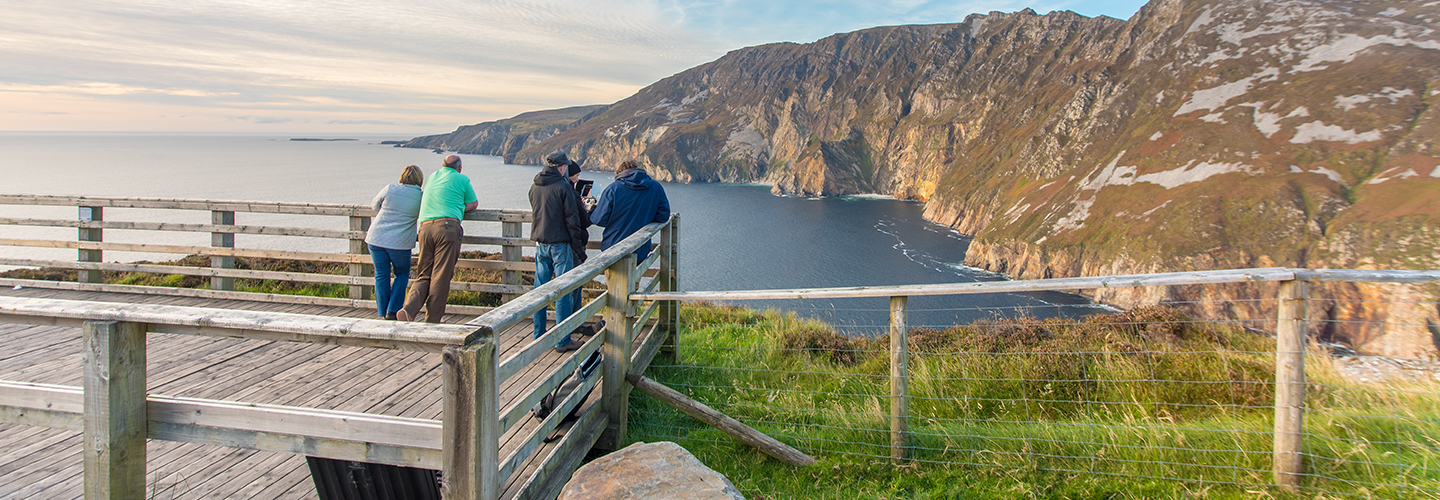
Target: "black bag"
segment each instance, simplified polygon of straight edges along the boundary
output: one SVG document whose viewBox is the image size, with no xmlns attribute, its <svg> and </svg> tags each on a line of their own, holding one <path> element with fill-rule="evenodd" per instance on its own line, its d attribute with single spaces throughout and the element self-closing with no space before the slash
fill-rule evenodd
<svg viewBox="0 0 1440 500">
<path fill-rule="evenodd" d="M 532 408 L 531 413 L 538 419 L 543 419 L 549 416 L 559 404 L 563 403 L 567 398 L 584 384 L 600 365 L 603 358 L 600 352 L 596 350 L 583 360 L 572 376 L 546 396 Z M 581 406 L 577 404 L 570 414 L 566 415 L 562 421 L 577 418 Z M 594 388 L 593 384 L 581 400 L 587 399 Z"/>
</svg>

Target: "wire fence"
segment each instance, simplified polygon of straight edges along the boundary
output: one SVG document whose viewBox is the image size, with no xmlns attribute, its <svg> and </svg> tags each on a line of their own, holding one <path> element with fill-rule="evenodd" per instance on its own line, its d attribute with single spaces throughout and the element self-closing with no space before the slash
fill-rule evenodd
<svg viewBox="0 0 1440 500">
<path fill-rule="evenodd" d="M 1277 483 L 1277 356 L 1277 312 L 1283 305 L 1270 284 L 1263 299 L 1167 301 L 1159 305 L 1121 303 L 1075 315 L 1059 305 L 1049 312 L 1032 305 L 984 308 L 986 318 L 962 325 L 906 324 L 906 358 L 896 361 L 885 307 L 859 307 L 880 315 L 880 321 L 838 328 L 795 311 L 767 310 L 705 302 L 682 307 L 678 364 L 652 364 L 651 377 L 817 457 L 864 462 L 870 467 L 906 466 L 1017 470 L 1107 477 L 1117 481 L 1165 481 L 1254 493 Z M 1334 286 L 1316 286 L 1302 304 L 1310 340 L 1303 358 L 1304 401 L 1299 480 L 1289 485 L 1290 492 L 1344 498 L 1440 498 L 1440 365 L 1435 362 L 1440 333 L 1434 284 L 1385 285 L 1415 288 L 1388 298 L 1359 298 Z M 728 443 L 730 439 L 662 405 L 636 400 L 631 410 L 639 440 Z M 893 365 L 904 364 L 903 423 L 896 424 Z M 969 295 L 953 295 L 946 312 L 969 311 Z M 903 426 L 904 462 L 896 462 L 896 425 Z M 1229 319 L 1207 319 L 1197 311 L 1231 310 Z"/>
</svg>

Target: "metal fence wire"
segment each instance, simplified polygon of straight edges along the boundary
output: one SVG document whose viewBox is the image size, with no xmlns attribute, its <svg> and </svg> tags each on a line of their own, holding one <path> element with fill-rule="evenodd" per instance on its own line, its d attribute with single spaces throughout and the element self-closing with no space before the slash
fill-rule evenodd
<svg viewBox="0 0 1440 500">
<path fill-rule="evenodd" d="M 1433 283 L 1376 285 L 1415 289 L 1367 301 L 1333 286 L 1313 286 L 1291 297 L 1269 283 L 1213 286 L 1263 288 L 1242 307 L 1257 314 L 1234 313 L 1228 319 L 1208 320 L 1196 312 L 1235 309 L 1237 300 L 1109 303 L 1114 309 L 1075 314 L 1025 307 L 987 309 L 990 318 L 963 325 L 904 325 L 903 296 L 899 331 L 892 297 L 891 321 L 862 325 L 863 336 L 793 312 L 730 306 L 714 302 L 692 302 L 682 307 L 678 364 L 653 364 L 650 376 L 751 426 L 819 457 L 848 457 L 878 468 L 898 459 L 918 467 L 1011 468 L 1194 483 L 1242 491 L 1258 485 L 1281 485 L 1300 494 L 1368 498 L 1440 498 L 1440 364 L 1434 361 L 1440 333 L 1435 321 L 1395 313 L 1408 308 L 1436 313 Z M 664 406 L 637 402 L 631 409 L 648 425 L 631 428 L 642 441 L 728 441 L 726 437 Z M 1369 356 L 1361 353 L 1411 341 L 1422 343 L 1409 355 Z M 1303 348 L 1285 348 L 1287 321 L 1304 341 Z M 1391 313 L 1361 317 L 1339 313 L 1366 306 Z M 1284 373 L 1290 363 L 1300 363 L 1298 385 Z M 971 295 L 953 295 L 949 303 L 962 310 Z M 1297 387 L 1302 400 L 1290 404 L 1283 393 Z M 1295 433 L 1284 429 L 1291 417 L 1301 418 Z M 1281 449 L 1295 439 L 1299 455 Z M 891 341 L 897 333 L 905 339 L 903 347 Z M 897 365 L 904 378 L 897 388 Z"/>
</svg>

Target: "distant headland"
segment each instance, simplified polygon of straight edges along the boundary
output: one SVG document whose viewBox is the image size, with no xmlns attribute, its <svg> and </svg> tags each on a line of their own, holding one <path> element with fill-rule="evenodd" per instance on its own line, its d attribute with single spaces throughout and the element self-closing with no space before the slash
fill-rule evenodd
<svg viewBox="0 0 1440 500">
<path fill-rule="evenodd" d="M 323 138 L 291 138 L 290 141 L 355 141 L 358 139 L 342 138 L 335 138 L 331 139 Z"/>
</svg>

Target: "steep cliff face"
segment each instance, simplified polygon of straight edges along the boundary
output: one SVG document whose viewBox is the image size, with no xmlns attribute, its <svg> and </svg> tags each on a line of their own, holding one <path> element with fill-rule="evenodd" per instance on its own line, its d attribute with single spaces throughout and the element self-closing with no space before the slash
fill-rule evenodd
<svg viewBox="0 0 1440 500">
<path fill-rule="evenodd" d="M 663 181 L 771 183 L 776 192 L 815 195 L 877 193 L 927 201 L 925 217 L 973 236 L 966 263 L 1022 279 L 1242 267 L 1440 268 L 1440 113 L 1432 104 L 1440 94 L 1440 5 L 1432 1 L 1154 0 L 1129 21 L 1084 17 L 1069 12 L 972 15 L 960 24 L 886 27 L 836 35 L 810 44 L 775 44 L 743 49 L 656 83 L 569 128 L 514 154 L 514 162 L 534 162 L 549 150 L 564 149 L 600 168 L 634 157 Z M 1388 318 L 1391 328 L 1318 322 L 1317 331 L 1377 353 L 1429 356 L 1436 351 L 1427 328 L 1394 326 L 1440 324 L 1433 295 L 1406 305 L 1359 301 L 1387 293 L 1381 286 L 1325 285 L 1315 295 L 1341 300 L 1314 305 L 1317 319 Z M 1096 298 L 1121 304 L 1160 300 L 1202 300 L 1195 308 L 1219 317 L 1274 317 L 1263 303 L 1238 300 L 1274 296 L 1263 288 L 1106 291 Z"/>
<path fill-rule="evenodd" d="M 500 156 L 511 162 L 519 151 L 537 144 L 577 125 L 587 118 L 609 107 L 604 105 L 593 105 L 524 113 L 508 119 L 461 127 L 452 133 L 419 137 L 406 142 L 403 147 L 438 149 L 463 153 Z"/>
</svg>

